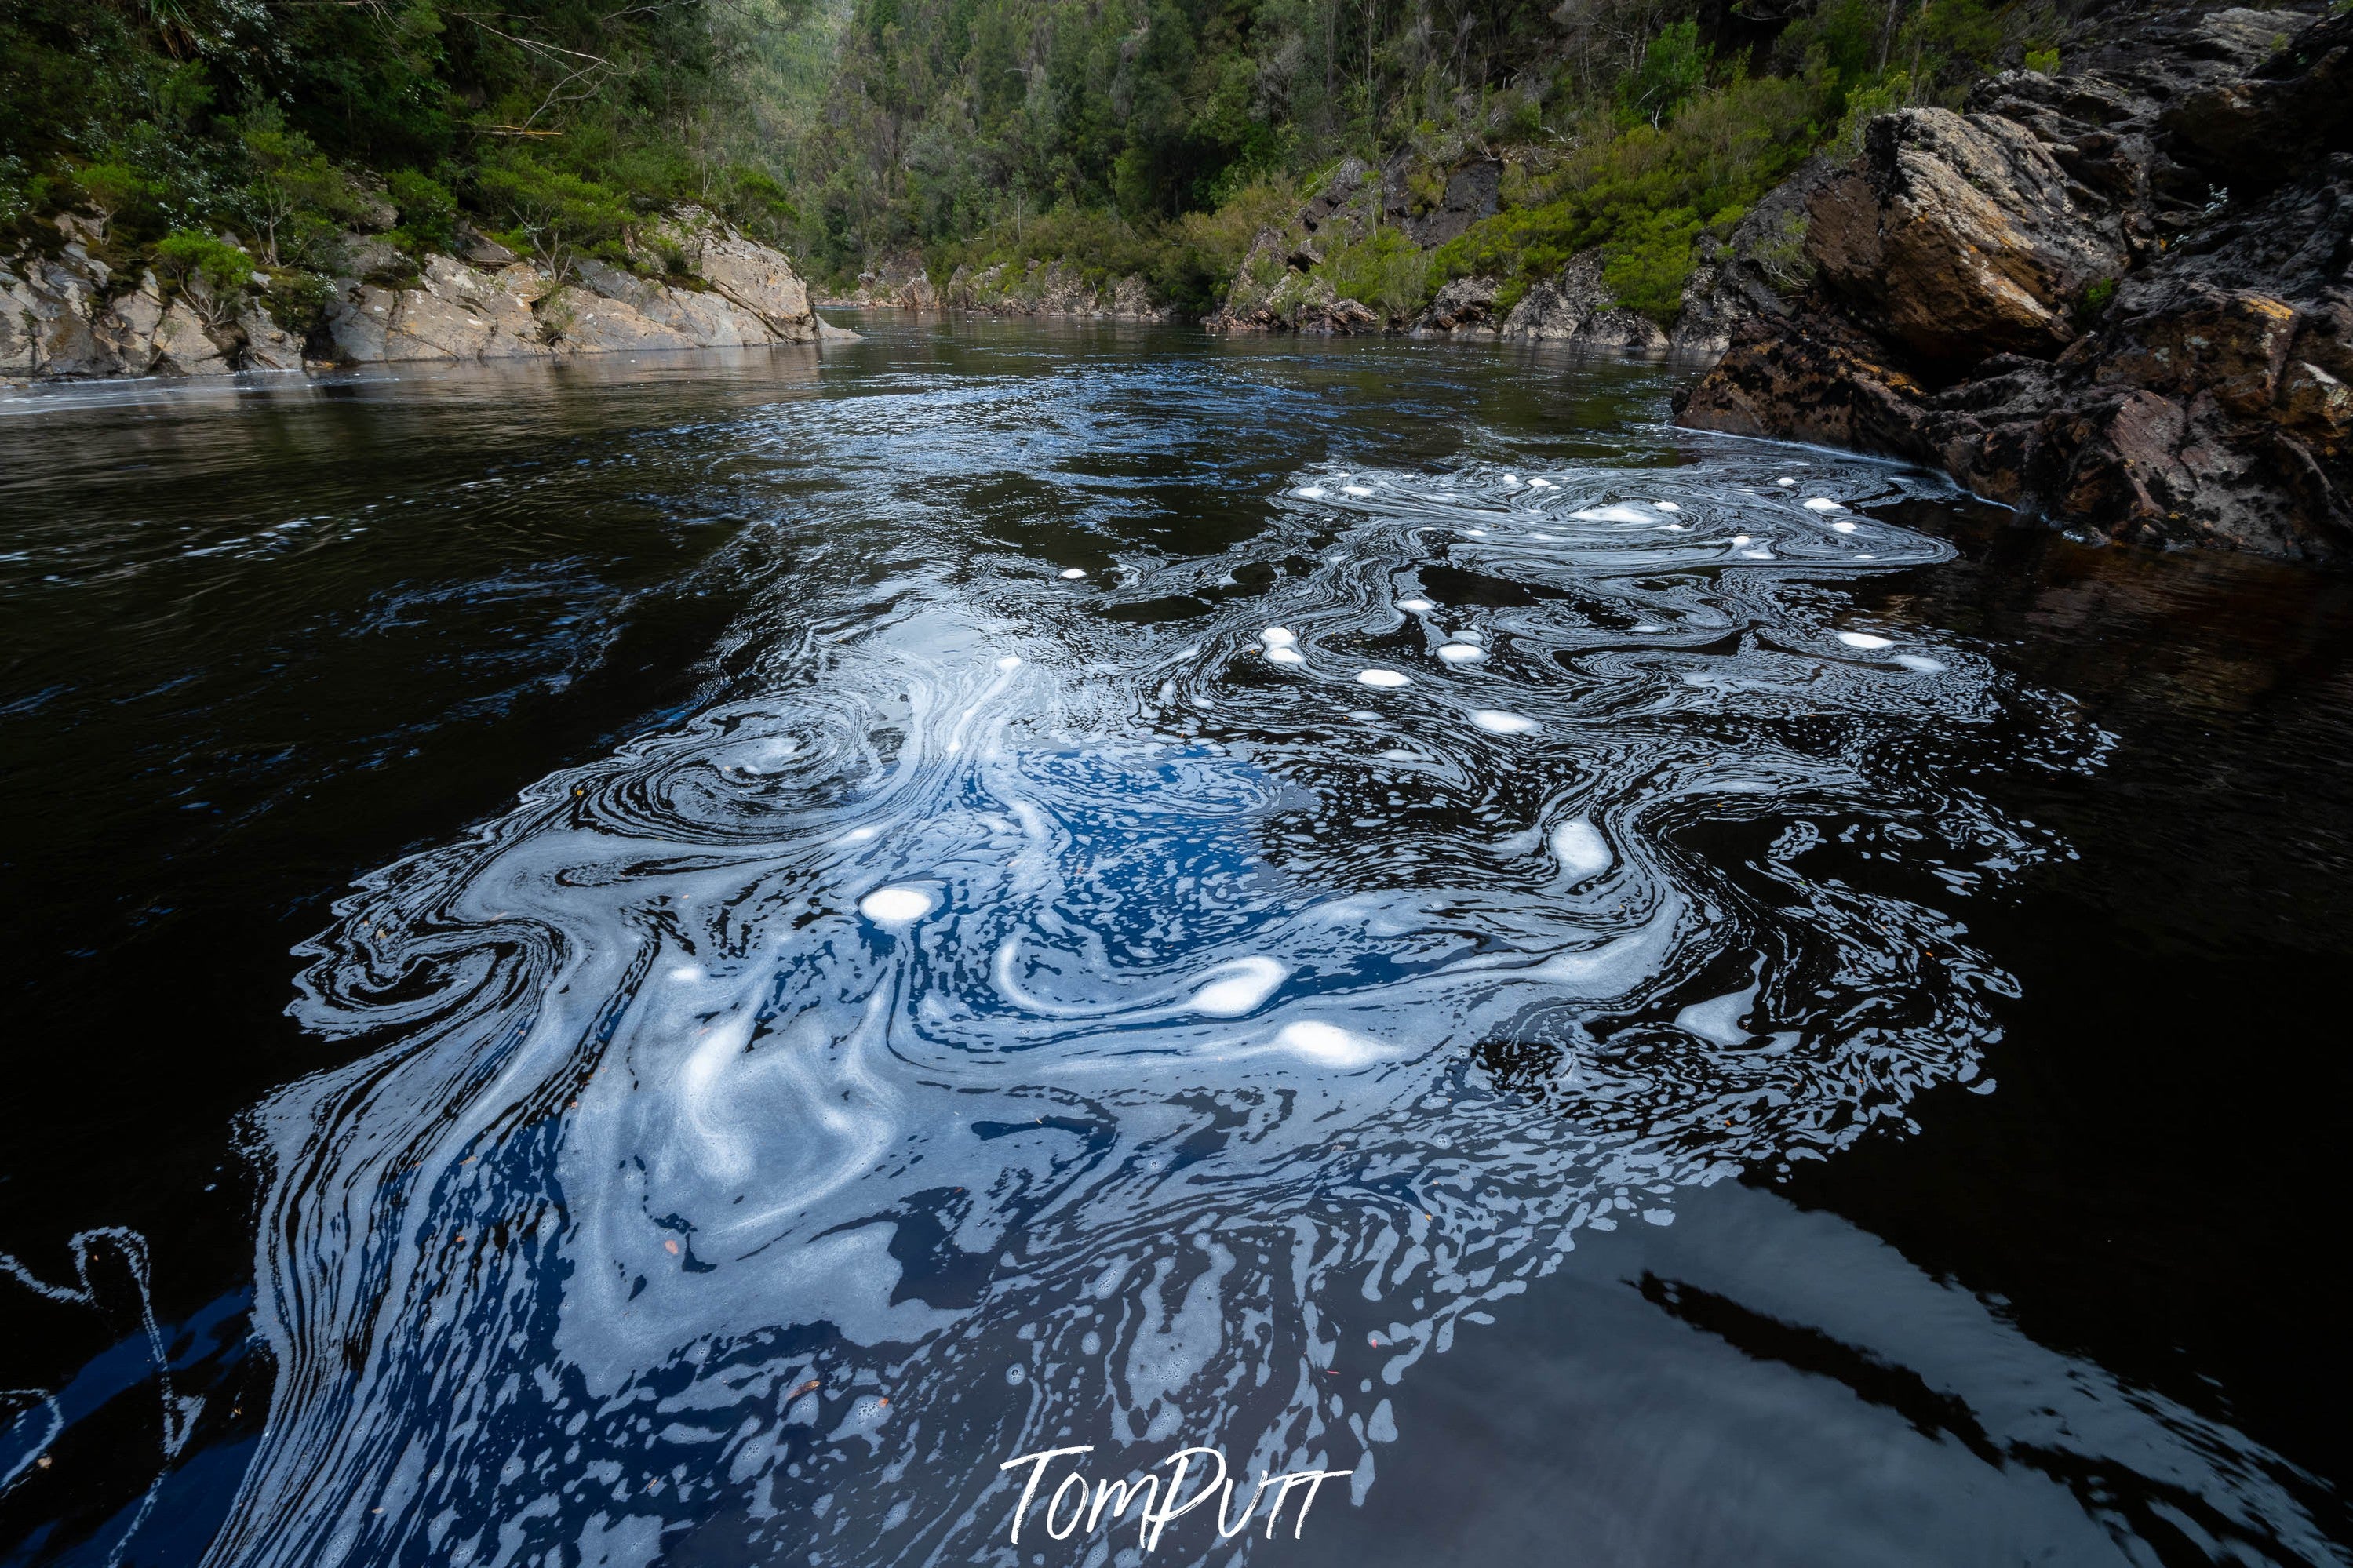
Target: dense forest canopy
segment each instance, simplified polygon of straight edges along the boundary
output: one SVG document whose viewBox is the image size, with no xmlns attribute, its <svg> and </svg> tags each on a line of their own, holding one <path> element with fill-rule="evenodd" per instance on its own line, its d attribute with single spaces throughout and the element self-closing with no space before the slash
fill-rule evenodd
<svg viewBox="0 0 2353 1568">
<path fill-rule="evenodd" d="M 936 273 L 961 260 L 1030 257 L 1145 276 L 1165 299 L 1208 304 L 1258 228 L 1346 153 L 1400 167 L 1425 184 L 1473 153 L 1506 159 L 1505 209 L 1430 258 L 1386 239 L 1335 269 L 1345 287 L 1391 306 L 1471 269 L 1525 280 L 1587 245 L 1609 247 L 1612 286 L 1635 308 L 1659 309 L 1686 271 L 1694 237 L 1727 222 L 1806 153 L 1851 133 L 1859 111 L 1953 95 L 1979 73 L 2047 52 L 2057 17 L 2042 0 L 5 0 L 0 6 L 0 218 L 14 247 L 56 239 L 41 220 L 75 211 L 103 226 L 94 243 L 176 277 L 259 265 L 280 308 L 299 314 L 336 264 L 335 237 L 353 226 L 383 227 L 409 256 L 448 244 L 467 223 L 553 265 L 596 251 L 627 260 L 621 239 L 642 214 L 693 201 L 784 247 L 821 277 L 845 278 L 879 255 L 916 251 Z"/>
</svg>

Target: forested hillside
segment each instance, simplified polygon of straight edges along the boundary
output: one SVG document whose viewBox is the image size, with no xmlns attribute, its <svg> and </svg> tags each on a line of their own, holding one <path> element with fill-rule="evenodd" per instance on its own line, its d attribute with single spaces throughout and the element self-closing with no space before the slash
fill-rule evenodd
<svg viewBox="0 0 2353 1568">
<path fill-rule="evenodd" d="M 182 279 L 260 268 L 276 313 L 297 330 L 339 267 L 338 235 L 376 228 L 414 258 L 473 226 L 560 273 L 580 256 L 644 266 L 623 237 L 649 214 L 692 201 L 786 248 L 818 277 L 845 280 L 880 256 L 912 255 L 943 281 L 958 264 L 1057 259 L 1089 276 L 1136 275 L 1161 301 L 1195 312 L 1217 305 L 1251 244 L 1351 154 L 1391 173 L 1412 211 L 1444 200 L 1446 171 L 1474 155 L 1500 163 L 1496 209 L 1432 251 L 1379 227 L 1317 263 L 1317 277 L 1392 320 L 1452 279 L 1478 272 L 1521 289 L 1583 248 L 1604 247 L 1609 287 L 1630 310 L 1670 314 L 1701 236 L 1724 230 L 1810 150 L 1853 136 L 1863 110 L 1951 98 L 1988 69 L 2048 57 L 2063 20 L 2046 0 L 504 0 L 499 6 L 423 0 L 7 0 L 0 8 L 0 217 L 9 248 L 57 243 L 58 217 L 105 254 Z"/>
</svg>

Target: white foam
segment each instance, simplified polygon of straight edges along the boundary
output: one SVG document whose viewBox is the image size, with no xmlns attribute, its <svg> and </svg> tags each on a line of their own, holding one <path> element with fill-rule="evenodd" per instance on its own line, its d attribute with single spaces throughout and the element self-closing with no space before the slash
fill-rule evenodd
<svg viewBox="0 0 2353 1568">
<path fill-rule="evenodd" d="M 1464 536 L 1471 538 L 1484 538 L 1488 536 L 1486 530 L 1474 528 L 1463 530 Z"/>
<path fill-rule="evenodd" d="M 897 884 L 878 889 L 865 896 L 859 903 L 860 911 L 875 923 L 888 927 L 904 926 L 923 918 L 938 906 L 938 897 L 931 889 L 911 884 Z"/>
<path fill-rule="evenodd" d="M 1276 1035 L 1274 1044 L 1323 1065 L 1344 1068 L 1362 1068 L 1385 1058 L 1389 1052 L 1377 1041 L 1331 1024 L 1303 1019 L 1285 1026 Z"/>
<path fill-rule="evenodd" d="M 1271 958 L 1251 955 L 1220 967 L 1222 977 L 1209 980 L 1195 991 L 1188 1005 L 1193 1011 L 1219 1017 L 1237 1017 L 1259 1008 L 1289 976 L 1288 967 Z"/>
<path fill-rule="evenodd" d="M 1799 482 L 1797 479 L 1784 476 L 1776 479 L 1776 485 L 1782 488 L 1794 488 Z"/>
<path fill-rule="evenodd" d="M 1515 474 L 1506 472 L 1502 477 L 1502 481 L 1505 486 L 1517 487 L 1521 482 Z"/>
<path fill-rule="evenodd" d="M 1401 610 L 1417 614 L 1428 612 L 1434 607 L 1430 601 L 1418 597 L 1398 600 L 1396 606 Z"/>
<path fill-rule="evenodd" d="M 839 843 L 854 844 L 867 842 L 879 836 L 881 830 L 878 826 L 867 825 L 849 829 L 839 836 Z"/>
<path fill-rule="evenodd" d="M 1297 639 L 1294 634 L 1285 627 L 1276 626 L 1264 628 L 1259 635 L 1260 641 L 1270 647 L 1287 647 L 1294 645 Z"/>
<path fill-rule="evenodd" d="M 1369 487 L 1345 484 L 1342 488 L 1345 493 L 1356 497 L 1368 497 L 1374 494 L 1375 490 Z"/>
<path fill-rule="evenodd" d="M 1840 502 L 1825 498 L 1820 497 L 1813 497 L 1806 500 L 1802 504 L 1808 510 L 1819 511 L 1834 511 L 1843 510 Z"/>
<path fill-rule="evenodd" d="M 1608 505 L 1582 510 L 1570 514 L 1578 521 L 1630 523 L 1647 523 L 1655 521 L 1648 510 L 1635 504 L 1613 503 Z"/>
<path fill-rule="evenodd" d="M 1735 546 L 1747 546 L 1751 542 L 1752 536 L 1745 533 L 1734 535 L 1731 542 Z"/>
<path fill-rule="evenodd" d="M 1749 549 L 1742 552 L 1745 558 L 1762 561 L 1774 559 L 1769 551 L 1759 549 Z"/>
<path fill-rule="evenodd" d="M 1006 655 L 996 660 L 996 668 L 1002 671 L 1009 671 L 1018 668 L 1024 662 L 1018 655 Z"/>
<path fill-rule="evenodd" d="M 1067 580 L 1083 579 L 1088 574 L 1084 569 L 1074 567 L 1062 571 L 1060 574 L 1062 579 Z"/>
<path fill-rule="evenodd" d="M 1345 716 L 1359 722 L 1375 723 L 1387 722 L 1387 716 L 1376 710 L 1359 709 L 1351 710 Z"/>
<path fill-rule="evenodd" d="M 1556 488 L 1552 481 L 1542 478 L 1535 478 L 1529 481 L 1531 488 L 1541 489 L 1548 489 Z"/>
<path fill-rule="evenodd" d="M 1940 661 L 1926 656 L 1912 654 L 1894 655 L 1894 663 L 1921 673 L 1933 674 L 1945 672 L 1948 667 Z"/>
<path fill-rule="evenodd" d="M 1852 520 L 1841 519 L 1831 522 L 1831 527 L 1836 531 L 1842 533 L 1852 533 L 1857 531 L 1859 525 Z"/>
<path fill-rule="evenodd" d="M 1440 660 L 1452 664 L 1461 664 L 1479 661 L 1488 657 L 1484 649 L 1474 645 L 1461 643 L 1449 643 L 1437 649 L 1437 656 Z"/>
<path fill-rule="evenodd" d="M 1573 880 L 1585 880 L 1609 868 L 1614 858 L 1606 841 L 1589 821 L 1579 817 L 1563 825 L 1551 835 L 1550 846 L 1555 857 Z"/>
<path fill-rule="evenodd" d="M 1506 710 L 1481 709 L 1472 710 L 1469 715 L 1472 722 L 1482 730 L 1500 734 L 1516 734 L 1531 732 L 1540 728 L 1535 721 Z"/>
<path fill-rule="evenodd" d="M 1358 672 L 1356 679 L 1360 683 L 1375 688 L 1390 689 L 1401 688 L 1410 684 L 1410 678 L 1401 672 L 1379 668 L 1367 668 Z"/>
<path fill-rule="evenodd" d="M 1305 663 L 1304 657 L 1293 647 L 1284 646 L 1272 646 L 1264 648 L 1264 657 L 1271 662 L 1285 665 L 1297 665 Z"/>
<path fill-rule="evenodd" d="M 1893 646 L 1892 639 L 1873 634 L 1847 631 L 1841 631 L 1835 634 L 1838 641 L 1851 647 L 1866 650 L 1883 649 Z"/>
<path fill-rule="evenodd" d="M 1311 485 L 1295 489 L 1292 493 L 1297 498 L 1317 500 L 1327 499 L 1329 492 L 1319 486 Z"/>
<path fill-rule="evenodd" d="M 1679 504 L 1670 501 L 1656 501 L 1651 504 L 1658 510 L 1672 513 L 1678 512 L 1682 510 Z"/>
</svg>

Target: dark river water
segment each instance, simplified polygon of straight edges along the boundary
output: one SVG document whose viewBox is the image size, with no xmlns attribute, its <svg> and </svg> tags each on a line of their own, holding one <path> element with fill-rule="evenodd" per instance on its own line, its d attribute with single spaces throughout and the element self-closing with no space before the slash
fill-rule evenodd
<svg viewBox="0 0 2353 1568">
<path fill-rule="evenodd" d="M 2353 905 L 2353 584 L 2244 560 L 2087 549 L 1883 464 L 1672 429 L 1673 370 L 1409 342 L 1323 342 L 880 319 L 858 345 L 241 387 L 111 386 L 0 398 L 0 850 L 8 1082 L 0 1152 L 0 1561 L 12 1564 L 1430 1564 L 2334 1563 L 2353 1561 L 2343 1264 Z"/>
</svg>

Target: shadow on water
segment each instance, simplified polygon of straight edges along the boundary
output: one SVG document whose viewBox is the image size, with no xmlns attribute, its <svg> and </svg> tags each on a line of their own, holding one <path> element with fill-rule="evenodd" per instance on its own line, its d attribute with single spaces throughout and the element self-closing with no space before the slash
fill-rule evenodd
<svg viewBox="0 0 2353 1568">
<path fill-rule="evenodd" d="M 0 784 L 14 1081 L 0 1178 L 0 1476 L 5 1561 L 196 1563 L 237 1506 L 229 1561 L 671 1560 L 994 1561 L 1013 1503 L 995 1464 L 1051 1437 L 1150 1461 L 1188 1440 L 1261 1464 L 1377 1458 L 1379 1484 L 1265 1551 L 1323 1560 L 1650 1563 L 2343 1560 L 2346 1365 L 2326 1247 L 2340 1205 L 2352 597 L 2344 583 L 2244 562 L 2084 550 L 1871 464 L 1667 431 L 1662 372 L 1484 350 L 956 322 L 888 325 L 842 348 L 216 390 L 116 387 L 23 398 L 0 411 Z M 729 1118 L 817 1128 L 774 1068 L 670 1049 L 743 1019 L 744 1063 L 832 1062 L 916 1163 L 838 1187 Z M 938 935 L 878 940 L 851 904 L 880 879 L 914 877 Z M 732 1252 L 731 1194 L 818 1211 Z M 1566 1005 L 1486 979 L 1510 953 L 1555 954 Z M 594 1414 L 634 1389 L 667 1413 L 668 1435 Z M 909 1102 L 953 1081 L 969 1140 Z M 509 1392 L 449 1417 L 448 1373 Z M 1534 715 L 1531 741 L 1462 721 L 1472 711 Z M 584 1261 L 641 1282 L 598 1308 Z M 598 1193 L 591 1150 L 649 1172 Z M 1374 666 L 1413 672 L 1394 694 L 1348 679 Z M 1240 1010 L 1172 1001 L 1204 977 Z M 1196 1514 L 1155 1555 L 1198 1556 Z M 598 1054 L 644 1087 L 613 1099 Z"/>
</svg>

